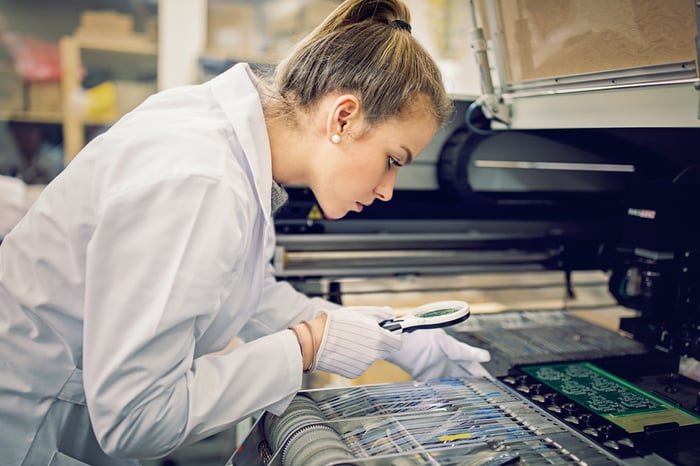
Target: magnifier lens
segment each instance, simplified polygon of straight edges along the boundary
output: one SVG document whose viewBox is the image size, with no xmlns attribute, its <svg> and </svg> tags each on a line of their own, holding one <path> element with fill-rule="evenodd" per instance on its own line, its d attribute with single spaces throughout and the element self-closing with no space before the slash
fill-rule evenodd
<svg viewBox="0 0 700 466">
<path fill-rule="evenodd" d="M 452 314 L 456 313 L 461 310 L 457 308 L 443 308 L 445 309 L 440 309 L 428 310 L 424 312 L 417 314 L 417 317 L 423 318 L 427 318 L 438 317 Z"/>
<path fill-rule="evenodd" d="M 418 329 L 424 329 L 444 327 L 456 324 L 465 320 L 469 317 L 469 309 L 468 304 L 460 301 L 446 301 L 442 302 L 437 302 L 416 308 L 412 311 L 400 318 L 383 321 L 378 324 L 389 331 L 411 332 Z"/>
</svg>

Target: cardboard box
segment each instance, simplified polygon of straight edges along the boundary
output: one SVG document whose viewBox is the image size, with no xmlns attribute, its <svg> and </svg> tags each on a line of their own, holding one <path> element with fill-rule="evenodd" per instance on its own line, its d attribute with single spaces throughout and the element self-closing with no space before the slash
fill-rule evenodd
<svg viewBox="0 0 700 466">
<path fill-rule="evenodd" d="M 255 54 L 255 36 L 257 32 L 255 28 L 255 6 L 251 4 L 208 2 L 207 48 L 215 50 L 225 50 L 229 56 L 245 59 Z"/>
<path fill-rule="evenodd" d="M 133 16 L 127 14 L 123 14 L 111 11 L 86 10 L 81 13 L 79 31 L 93 31 L 105 34 L 119 35 L 124 34 L 131 34 L 134 30 L 134 20 Z"/>
</svg>

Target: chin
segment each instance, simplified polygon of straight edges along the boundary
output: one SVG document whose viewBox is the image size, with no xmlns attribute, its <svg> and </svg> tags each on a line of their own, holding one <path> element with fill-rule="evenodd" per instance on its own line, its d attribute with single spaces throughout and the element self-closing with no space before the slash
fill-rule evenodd
<svg viewBox="0 0 700 466">
<path fill-rule="evenodd" d="M 340 219 L 344 217 L 348 214 L 349 210 L 340 208 L 323 209 L 321 206 L 321 210 L 323 214 L 324 219 L 329 220 L 336 220 Z"/>
<path fill-rule="evenodd" d="M 347 213 L 347 211 L 341 214 L 335 214 L 333 213 L 331 214 L 324 212 L 324 219 L 329 220 L 337 220 L 343 218 Z"/>
<path fill-rule="evenodd" d="M 317 199 L 317 203 L 321 211 L 322 215 L 325 220 L 337 220 L 342 218 L 346 216 L 352 210 L 337 204 L 341 203 L 330 203 L 335 205 L 328 205 L 324 207 Z"/>
</svg>

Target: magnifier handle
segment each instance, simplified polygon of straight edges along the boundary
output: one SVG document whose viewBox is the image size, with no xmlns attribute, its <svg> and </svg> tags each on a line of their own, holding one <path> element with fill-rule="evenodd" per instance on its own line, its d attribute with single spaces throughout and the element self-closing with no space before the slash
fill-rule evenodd
<svg viewBox="0 0 700 466">
<path fill-rule="evenodd" d="M 403 328 L 401 324 L 402 320 L 401 320 L 390 319 L 379 322 L 379 325 L 383 328 L 390 331 L 402 331 Z"/>
</svg>

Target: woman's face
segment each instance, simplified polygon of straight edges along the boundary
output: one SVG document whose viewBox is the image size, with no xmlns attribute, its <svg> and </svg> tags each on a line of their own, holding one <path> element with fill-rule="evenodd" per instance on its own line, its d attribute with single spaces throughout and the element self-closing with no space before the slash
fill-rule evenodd
<svg viewBox="0 0 700 466">
<path fill-rule="evenodd" d="M 371 205 L 375 200 L 388 201 L 392 198 L 396 178 L 400 167 L 409 164 L 425 149 L 437 130 L 437 124 L 434 117 L 428 112 L 415 112 L 413 117 L 401 120 L 393 119 L 371 128 L 363 128 L 361 121 L 354 121 L 355 131 L 349 130 L 342 135 L 339 144 L 328 141 L 327 152 L 324 147 L 322 167 L 316 181 L 311 187 L 324 215 L 328 219 L 338 219 L 344 216 L 350 211 L 361 212 L 365 206 Z"/>
</svg>

